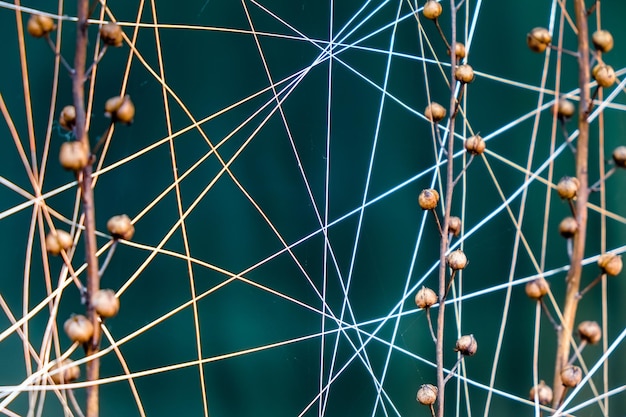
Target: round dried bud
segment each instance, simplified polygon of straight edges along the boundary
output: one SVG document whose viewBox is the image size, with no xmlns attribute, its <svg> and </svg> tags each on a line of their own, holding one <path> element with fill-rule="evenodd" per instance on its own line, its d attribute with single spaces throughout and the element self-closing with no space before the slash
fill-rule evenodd
<svg viewBox="0 0 626 417">
<path fill-rule="evenodd" d="M 86 145 L 81 141 L 74 140 L 65 142 L 61 145 L 59 155 L 59 160 L 62 167 L 67 170 L 75 171 L 79 171 L 86 167 L 89 161 L 89 151 Z"/>
<path fill-rule="evenodd" d="M 599 256 L 598 261 L 597 260 L 598 265 L 603 272 L 610 276 L 616 276 L 621 272 L 623 265 L 622 261 L 621 256 L 617 255 L 613 253 L 606 253 Z"/>
<path fill-rule="evenodd" d="M 115 292 L 110 289 L 100 289 L 92 296 L 91 300 L 91 304 L 99 315 L 103 318 L 109 318 L 114 316 L 118 313 L 120 306 L 119 299 L 115 296 Z"/>
<path fill-rule="evenodd" d="M 129 240 L 133 237 L 135 230 L 130 218 L 125 214 L 117 215 L 110 218 L 107 223 L 107 229 L 114 239 L 120 239 Z"/>
<path fill-rule="evenodd" d="M 108 99 L 105 104 L 105 116 L 110 117 L 113 121 L 122 123 L 127 124 L 131 124 L 133 120 L 135 113 L 135 108 L 133 103 L 128 95 L 122 97 L 118 96 Z"/>
<path fill-rule="evenodd" d="M 27 30 L 30 35 L 36 38 L 46 36 L 56 28 L 53 19 L 47 16 L 34 14 L 36 15 L 31 15 L 27 23 Z"/>
<path fill-rule="evenodd" d="M 598 85 L 606 88 L 611 86 L 615 83 L 617 78 L 614 70 L 612 66 L 603 64 L 597 64 L 593 69 L 592 74 Z"/>
<path fill-rule="evenodd" d="M 473 69 L 470 65 L 466 64 L 460 64 L 455 69 L 455 76 L 456 80 L 462 83 L 471 83 L 474 79 L 474 73 Z"/>
<path fill-rule="evenodd" d="M 530 33 L 527 34 L 527 44 L 530 49 L 535 52 L 540 53 L 544 52 L 552 40 L 552 38 L 547 28 L 537 27 L 532 29 Z"/>
<path fill-rule="evenodd" d="M 442 13 L 442 5 L 438 2 L 434 0 L 428 0 L 425 4 L 422 11 L 424 17 L 430 20 L 434 20 L 438 18 Z"/>
<path fill-rule="evenodd" d="M 543 405 L 547 405 L 551 403 L 553 399 L 553 392 L 550 386 L 546 385 L 542 379 L 539 384 L 530 389 L 530 400 L 534 401 L 536 394 L 539 404 Z"/>
<path fill-rule="evenodd" d="M 439 193 L 434 189 L 425 189 L 420 192 L 418 198 L 418 202 L 420 206 L 423 210 L 432 210 L 436 208 L 439 200 Z"/>
<path fill-rule="evenodd" d="M 590 344 L 594 344 L 600 341 L 602 334 L 601 328 L 599 324 L 595 321 L 582 321 L 578 327 L 578 331 L 580 338 Z"/>
<path fill-rule="evenodd" d="M 455 46 L 455 54 L 458 61 L 462 60 L 466 55 L 466 49 L 464 44 L 456 41 Z M 450 51 L 448 51 L 449 55 Z"/>
<path fill-rule="evenodd" d="M 438 122 L 444 119 L 446 115 L 446 111 L 444 107 L 438 103 L 434 102 L 427 106 L 424 112 L 424 116 L 428 119 L 433 122 Z"/>
<path fill-rule="evenodd" d="M 51 380 L 56 384 L 60 384 L 69 383 L 74 381 L 78 379 L 80 375 L 80 370 L 78 366 L 71 359 L 65 359 L 61 361 L 55 360 L 49 370 Z"/>
<path fill-rule="evenodd" d="M 47 235 L 45 240 L 46 244 L 46 251 L 52 255 L 56 256 L 60 254 L 62 250 L 67 251 L 71 248 L 73 244 L 73 240 L 71 235 L 67 232 L 63 230 L 58 229 L 55 231 L 50 231 Z"/>
<path fill-rule="evenodd" d="M 622 168 L 626 168 L 626 146 L 619 146 L 613 151 L 612 156 L 613 160 L 617 166 Z"/>
<path fill-rule="evenodd" d="M 72 130 L 75 125 L 76 119 L 76 108 L 72 105 L 68 105 L 63 108 L 60 115 L 59 119 L 59 123 L 64 129 L 68 130 Z"/>
<path fill-rule="evenodd" d="M 93 325 L 84 315 L 74 315 L 64 322 L 64 330 L 72 342 L 85 343 L 91 340 L 92 335 L 93 337 L 94 329 Z"/>
<path fill-rule="evenodd" d="M 614 40 L 612 35 L 609 31 L 605 30 L 599 30 L 594 32 L 592 36 L 592 42 L 595 48 L 599 51 L 604 53 L 608 52 L 613 48 L 614 44 Z"/>
<path fill-rule="evenodd" d="M 565 176 L 561 179 L 557 185 L 557 191 L 561 199 L 572 199 L 576 197 L 580 184 L 578 178 Z"/>
<path fill-rule="evenodd" d="M 559 232 L 563 237 L 568 239 L 573 237 L 577 233 L 578 229 L 578 224 L 575 218 L 570 216 L 565 218 L 560 222 L 559 227 Z"/>
<path fill-rule="evenodd" d="M 416 398 L 419 403 L 423 405 L 431 405 L 435 403 L 438 395 L 438 388 L 431 384 L 423 384 L 419 389 L 417 393 L 417 397 Z"/>
<path fill-rule="evenodd" d="M 582 371 L 580 367 L 573 365 L 574 366 L 569 366 L 565 368 L 561 371 L 561 380 L 563 385 L 570 388 L 576 387 L 580 382 L 582 378 Z"/>
<path fill-rule="evenodd" d="M 438 302 L 438 298 L 435 292 L 431 289 L 423 286 L 417 293 L 415 297 L 415 302 L 417 306 L 422 309 L 428 308 L 437 303 Z"/>
<path fill-rule="evenodd" d="M 527 296 L 532 299 L 539 300 L 548 293 L 549 289 L 549 283 L 542 277 L 533 280 L 526 283 L 525 289 Z"/>
<path fill-rule="evenodd" d="M 471 356 L 475 354 L 477 350 L 477 343 L 473 335 L 465 335 L 460 337 L 456 342 L 455 351 L 460 353 L 465 356 Z"/>
<path fill-rule="evenodd" d="M 446 259 L 449 266 L 452 270 L 462 270 L 467 266 L 468 260 L 466 256 L 462 250 L 458 249 L 448 254 Z"/>
<path fill-rule="evenodd" d="M 564 119 L 568 119 L 572 117 L 575 113 L 576 109 L 574 103 L 564 98 L 560 98 L 555 104 L 554 109 L 557 116 Z"/>
<path fill-rule="evenodd" d="M 111 46 L 118 47 L 122 46 L 123 42 L 123 35 L 121 27 L 117 23 L 113 22 L 108 23 L 103 25 L 100 29 L 100 35 L 102 40 L 104 44 Z"/>
<path fill-rule="evenodd" d="M 456 216 L 450 216 L 448 226 L 448 230 L 453 236 L 457 236 L 460 234 L 462 227 L 462 222 L 460 218 Z"/>
<path fill-rule="evenodd" d="M 464 145 L 467 152 L 474 155 L 479 155 L 483 153 L 486 147 L 486 143 L 480 135 L 474 135 L 467 139 Z"/>
</svg>

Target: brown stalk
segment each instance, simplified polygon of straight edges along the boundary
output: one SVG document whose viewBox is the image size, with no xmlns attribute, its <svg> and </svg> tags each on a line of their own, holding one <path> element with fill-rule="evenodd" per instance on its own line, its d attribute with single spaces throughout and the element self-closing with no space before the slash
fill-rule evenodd
<svg viewBox="0 0 626 417">
<path fill-rule="evenodd" d="M 578 296 L 585 246 L 587 219 L 588 181 L 588 153 L 589 131 L 587 108 L 586 104 L 590 102 L 589 76 L 590 72 L 588 32 L 587 11 L 584 0 L 574 0 L 576 24 L 578 31 L 578 52 L 579 74 L 580 100 L 578 125 L 579 133 L 577 141 L 576 164 L 576 172 L 580 185 L 576 207 L 576 217 L 579 228 L 574 240 L 570 268 L 567 275 L 566 283 L 567 287 L 563 312 L 563 321 L 561 330 L 558 336 L 558 341 L 555 365 L 555 374 L 553 388 L 553 406 L 557 407 L 561 402 L 564 396 L 565 390 L 560 378 L 561 371 L 568 361 L 571 341 L 579 298 Z"/>
<path fill-rule="evenodd" d="M 101 330 L 98 316 L 90 302 L 90 296 L 99 290 L 100 284 L 98 267 L 96 235 L 94 197 L 92 186 L 92 165 L 88 164 L 78 175 L 81 192 L 81 196 L 84 215 L 84 227 L 85 253 L 87 265 L 87 316 L 94 326 L 94 334 L 90 343 L 86 343 L 86 355 L 90 356 L 98 352 L 99 348 Z M 76 111 L 76 124 L 75 131 L 77 139 L 81 141 L 90 149 L 86 126 L 86 117 L 84 103 L 85 96 L 84 92 L 85 72 L 88 40 L 87 31 L 89 8 L 88 0 L 77 0 L 77 29 L 74 68 L 72 75 L 72 87 L 73 101 Z M 99 416 L 99 406 L 98 385 L 91 385 L 87 389 L 86 417 L 95 417 Z M 99 379 L 99 358 L 94 358 L 86 363 L 86 381 L 95 381 Z"/>
</svg>

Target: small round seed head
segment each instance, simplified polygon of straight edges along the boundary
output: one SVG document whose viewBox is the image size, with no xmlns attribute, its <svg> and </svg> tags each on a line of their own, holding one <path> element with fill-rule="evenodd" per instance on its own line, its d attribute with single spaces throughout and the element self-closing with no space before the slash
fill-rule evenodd
<svg viewBox="0 0 626 417">
<path fill-rule="evenodd" d="M 430 20 L 434 20 L 438 18 L 442 13 L 442 5 L 438 2 L 434 0 L 428 0 L 425 4 L 423 8 L 423 16 Z"/>
<path fill-rule="evenodd" d="M 611 87 L 615 83 L 617 78 L 614 70 L 612 66 L 604 64 L 597 64 L 593 69 L 592 74 L 598 85 L 606 88 Z"/>
<path fill-rule="evenodd" d="M 534 401 L 536 394 L 539 404 L 543 405 L 547 405 L 551 403 L 553 399 L 553 392 L 550 386 L 548 386 L 542 379 L 539 384 L 531 388 L 529 398 L 530 396 L 530 400 Z"/>
<path fill-rule="evenodd" d="M 475 354 L 477 350 L 477 343 L 473 335 L 465 335 L 460 337 L 456 342 L 455 351 L 460 353 L 465 356 L 471 356 Z"/>
<path fill-rule="evenodd" d="M 578 331 L 580 338 L 590 344 L 595 344 L 600 341 L 602 335 L 602 331 L 600 325 L 595 321 L 582 321 L 578 327 Z"/>
<path fill-rule="evenodd" d="M 130 218 L 125 214 L 117 215 L 110 218 L 107 223 L 107 229 L 114 239 L 120 239 L 129 240 L 133 237 L 135 230 Z"/>
<path fill-rule="evenodd" d="M 619 146 L 613 151 L 612 156 L 613 160 L 618 167 L 622 168 L 626 168 L 626 146 Z"/>
<path fill-rule="evenodd" d="M 535 52 L 540 53 L 544 52 L 552 40 L 552 38 L 547 28 L 537 27 L 532 29 L 530 33 L 527 34 L 527 44 L 530 49 Z"/>
<path fill-rule="evenodd" d="M 532 299 L 539 300 L 548 293 L 549 289 L 549 283 L 542 277 L 533 280 L 528 282 L 525 287 L 525 291 L 528 297 Z"/>
<path fill-rule="evenodd" d="M 595 48 L 599 51 L 604 53 L 608 52 L 613 48 L 614 44 L 614 40 L 612 35 L 609 31 L 605 30 L 599 30 L 594 32 L 592 36 L 592 42 Z"/>
<path fill-rule="evenodd" d="M 46 251 L 52 255 L 56 256 L 60 254 L 62 250 L 67 251 L 71 248 L 73 244 L 73 240 L 71 235 L 67 232 L 63 230 L 58 229 L 55 231 L 50 231 L 47 235 L 45 240 L 46 244 Z"/>
<path fill-rule="evenodd" d="M 55 30 L 56 26 L 52 18 L 42 15 L 35 14 L 31 15 L 27 23 L 27 30 L 30 35 L 36 38 L 39 38 L 47 35 L 54 30 Z"/>
<path fill-rule="evenodd" d="M 568 239 L 573 237 L 577 233 L 578 229 L 578 224 L 575 218 L 570 216 L 565 218 L 560 222 L 559 227 L 559 232 L 563 237 Z"/>
<path fill-rule="evenodd" d="M 460 218 L 456 216 L 450 216 L 448 227 L 448 231 L 454 236 L 458 236 L 460 234 L 462 227 L 462 222 Z"/>
<path fill-rule="evenodd" d="M 446 115 L 446 111 L 444 107 L 438 103 L 433 102 L 427 106 L 424 112 L 424 116 L 428 119 L 433 122 L 438 122 L 444 119 Z"/>
<path fill-rule="evenodd" d="M 431 289 L 423 286 L 416 294 L 415 298 L 415 302 L 418 308 L 424 309 L 430 307 L 438 302 L 438 298 L 435 292 Z"/>
<path fill-rule="evenodd" d="M 558 182 L 557 187 L 557 191 L 561 199 L 572 199 L 576 197 L 580 184 L 578 178 L 565 176 Z"/>
<path fill-rule="evenodd" d="M 68 359 L 61 360 L 63 361 L 55 360 L 49 369 L 50 377 L 54 384 L 60 384 L 69 383 L 78 379 L 80 375 L 80 370 L 78 366 L 72 360 Z M 57 370 L 61 371 L 55 372 Z"/>
<path fill-rule="evenodd" d="M 64 330 L 69 338 L 72 342 L 85 343 L 89 341 L 93 335 L 94 331 L 93 325 L 85 316 L 81 315 L 74 315 L 64 322 Z"/>
<path fill-rule="evenodd" d="M 573 365 L 564 368 L 561 372 L 561 380 L 563 385 L 569 388 L 576 387 L 580 382 L 582 378 L 582 371 L 580 367 Z"/>
<path fill-rule="evenodd" d="M 419 403 L 423 405 L 431 405 L 435 403 L 437 398 L 438 393 L 438 389 L 435 385 L 429 384 L 423 384 L 419 389 L 417 393 L 417 397 L 416 398 Z"/>
<path fill-rule="evenodd" d="M 621 272 L 623 265 L 622 261 L 621 256 L 610 252 L 601 255 L 598 259 L 598 265 L 603 272 L 610 276 L 616 276 Z"/>
<path fill-rule="evenodd" d="M 100 35 L 102 40 L 104 44 L 111 46 L 117 47 L 121 47 L 123 43 L 123 35 L 121 27 L 117 23 L 113 22 L 108 23 L 103 25 L 100 29 Z"/>
<path fill-rule="evenodd" d="M 115 296 L 115 292 L 110 289 L 100 289 L 93 295 L 91 299 L 91 303 L 94 308 L 99 315 L 103 318 L 109 318 L 114 316 L 118 313 L 120 306 L 119 299 Z"/>
<path fill-rule="evenodd" d="M 425 189 L 420 192 L 418 198 L 418 202 L 420 206 L 423 210 L 432 210 L 436 208 L 439 200 L 439 193 L 434 189 Z"/>
<path fill-rule="evenodd" d="M 466 256 L 462 250 L 458 249 L 448 254 L 446 259 L 449 267 L 453 270 L 462 270 L 467 266 L 468 260 Z"/>
<path fill-rule="evenodd" d="M 564 98 L 561 98 L 555 103 L 554 110 L 557 116 L 564 119 L 569 119 L 575 114 L 576 108 L 573 102 Z"/>
<path fill-rule="evenodd" d="M 59 123 L 64 129 L 68 130 L 72 130 L 75 125 L 76 119 L 76 108 L 72 105 L 67 105 L 61 111 L 59 119 Z"/>
<path fill-rule="evenodd" d="M 473 155 L 479 155 L 483 153 L 486 147 L 486 143 L 480 135 L 474 135 L 467 139 L 464 144 L 466 151 Z"/>
<path fill-rule="evenodd" d="M 455 53 L 457 60 L 457 61 L 461 61 L 462 59 L 466 57 L 466 49 L 464 44 L 456 41 L 455 46 Z M 448 53 L 449 55 L 449 50 Z"/>
<path fill-rule="evenodd" d="M 65 142 L 61 145 L 59 153 L 59 160 L 62 167 L 67 170 L 75 171 L 79 171 L 86 167 L 89 161 L 89 151 L 86 146 L 82 141 L 74 140 Z"/>
<path fill-rule="evenodd" d="M 456 80 L 462 83 L 471 83 L 474 79 L 475 75 L 473 69 L 470 65 L 466 64 L 460 64 L 455 69 L 455 76 Z"/>
<path fill-rule="evenodd" d="M 115 122 L 120 122 L 126 124 L 131 124 L 133 121 L 135 113 L 135 107 L 128 95 L 124 96 L 125 97 L 118 96 L 108 99 L 105 104 L 105 116 L 111 118 Z"/>
</svg>

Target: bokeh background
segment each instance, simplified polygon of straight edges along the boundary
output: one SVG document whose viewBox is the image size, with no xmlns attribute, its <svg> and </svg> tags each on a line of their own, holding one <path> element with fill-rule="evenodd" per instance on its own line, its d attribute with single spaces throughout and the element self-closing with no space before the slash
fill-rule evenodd
<svg viewBox="0 0 626 417">
<path fill-rule="evenodd" d="M 184 236 L 180 227 L 160 246 L 180 218 L 174 189 L 152 206 L 152 201 L 175 182 L 161 82 L 149 70 L 160 73 L 153 7 L 160 25 L 159 38 L 166 84 L 200 124 L 197 128 L 169 93 L 174 152 L 179 176 L 192 169 L 180 184 L 186 232 L 192 263 L 195 294 L 209 292 L 197 302 L 203 359 L 276 343 L 280 346 L 205 362 L 206 394 L 211 416 L 318 416 L 318 404 L 306 409 L 320 390 L 320 377 L 327 382 L 338 336 L 333 376 L 348 363 L 329 390 L 325 416 L 430 415 L 414 398 L 420 384 L 435 382 L 435 368 L 416 357 L 435 361 L 424 312 L 415 310 L 413 296 L 404 292 L 419 282 L 435 288 L 439 241 L 434 223 L 416 205 L 418 191 L 433 184 L 436 157 L 429 123 L 420 115 L 430 96 L 446 104 L 449 90 L 437 65 L 422 62 L 417 22 L 407 1 L 300 1 L 160 0 L 156 2 L 110 1 L 106 4 L 129 38 L 140 21 L 134 45 L 108 51 L 97 68 L 90 133 L 93 144 L 109 124 L 102 111 L 105 99 L 118 94 L 128 73 L 127 92 L 138 107 L 133 125 L 116 127 L 106 152 L 95 190 L 100 245 L 107 242 L 105 223 L 110 216 L 124 212 L 137 219 L 133 244 L 121 244 L 103 278 L 103 286 L 118 290 L 134 279 L 122 294 L 120 315 L 106 323 L 114 337 L 119 340 L 192 299 Z M 537 109 L 544 56 L 531 53 L 525 46 L 526 33 L 535 26 L 548 26 L 554 3 L 534 0 L 525 2 L 467 1 L 459 16 L 459 33 L 464 38 L 466 5 L 470 11 L 469 61 L 478 74 L 468 91 L 465 116 L 472 129 L 487 138 L 490 152 L 526 167 L 536 118 L 517 119 Z M 47 296 L 38 233 L 32 254 L 27 251 L 33 206 L 17 207 L 28 200 L 6 186 L 0 186 L 0 255 L 4 268 L 0 282 L 0 294 L 17 318 Z M 54 57 L 44 40 L 23 39 L 39 164 L 47 159 L 43 192 L 56 190 L 74 180 L 56 164 L 58 148 L 69 137 L 56 124 L 48 131 L 51 104 L 58 110 L 71 101 L 69 76 L 60 68 L 58 91 L 53 90 Z M 514 257 L 515 226 L 506 210 L 500 211 L 463 242 L 471 264 L 462 278 L 464 295 L 506 283 L 511 275 L 518 280 L 537 273 L 526 250 Z M 187 307 L 120 346 L 133 373 L 198 359 L 193 308 Z M 532 356 L 535 307 L 518 284 L 513 290 L 494 387 L 525 399 L 532 382 Z M 468 378 L 488 385 L 507 293 L 502 289 L 464 300 L 459 319 L 450 307 L 446 338 L 451 348 L 458 333 L 473 333 L 479 342 L 479 354 L 466 361 Z M 202 415 L 202 389 L 197 365 L 134 379 L 148 416 Z M 0 3 L 1 62 L 0 92 L 24 147 L 29 136 L 16 12 L 5 2 Z M 471 230 L 503 203 L 483 161 L 476 159 L 459 185 L 453 211 L 464 214 L 465 230 Z M 528 188 L 522 229 L 535 257 L 540 258 L 547 185 L 535 180 Z M 549 211 L 545 271 L 567 265 L 566 243 L 557 233 L 557 224 L 570 210 L 553 192 Z M 19 384 L 25 377 L 23 345 L 16 333 L 0 341 L 0 388 Z M 5 121 L 0 124 L 0 177 L 28 191 L 33 191 Z M 602 25 L 613 32 L 617 46 L 605 59 L 618 70 L 624 68 L 625 4 L 612 2 L 602 6 Z M 140 415 L 126 381 L 102 385 L 101 416 Z M 311 67 L 281 105 L 290 135 L 276 104 L 245 10 L 247 9 L 274 83 Z M 623 276 L 609 280 L 609 341 L 621 333 L 625 319 Z M 320 315 L 322 292 L 334 314 L 341 315 L 344 299 L 341 282 L 350 282 L 349 299 L 356 324 L 337 336 L 337 323 Z M 550 155 L 552 120 L 549 109 L 541 112 L 531 168 L 536 170 Z M 625 140 L 626 122 L 622 106 L 605 111 L 606 155 Z M 488 155 L 494 173 L 507 198 L 524 185 L 524 173 Z M 552 382 L 555 334 L 544 317 L 540 339 L 539 375 Z M 607 182 L 607 211 L 623 216 L 625 175 L 620 171 Z M 348 362 L 360 341 L 377 331 L 365 349 L 373 374 L 384 377 L 384 409 L 376 401 L 377 387 L 360 359 Z M 491 399 L 490 415 L 531 415 L 533 408 L 497 394 Z M 46 199 L 46 205 L 71 219 L 76 199 L 75 185 Z M 63 294 L 56 324 L 83 310 L 77 290 L 70 285 Z M 486 389 L 469 386 L 469 406 L 461 399 L 460 415 L 485 412 Z M 50 313 L 46 308 L 29 321 L 29 340 L 38 351 Z M 560 91 L 570 92 L 577 87 L 576 59 L 563 56 Z M 600 287 L 582 301 L 579 318 L 601 320 Z M 600 253 L 600 214 L 591 210 L 587 256 Z M 608 219 L 607 249 L 622 247 L 626 230 L 620 220 Z M 573 156 L 567 149 L 554 160 L 554 180 L 574 173 Z M 615 350 L 609 387 L 623 385 L 623 348 Z M 75 23 L 65 20 L 62 30 L 62 54 L 71 61 Z M 448 59 L 432 22 L 424 21 L 424 31 L 441 61 Z M 102 360 L 102 377 L 124 374 L 116 357 L 111 353 Z M 331 66 L 327 58 L 317 61 L 332 32 L 341 40 Z M 591 178 L 598 179 L 598 123 L 592 128 Z M 314 206 L 323 219 L 326 207 L 332 254 L 326 249 Z M 556 300 L 562 300 L 564 271 L 549 276 Z M 20 5 L 58 14 L 57 2 L 29 1 Z M 611 401 L 611 415 L 626 415 L 626 397 L 617 394 Z M 43 415 L 63 415 L 57 399 L 48 394 Z M 28 396 L 22 393 L 8 409 L 26 416 Z M 236 155 L 228 175 L 199 130 L 212 142 L 225 162 Z M 553 51 L 545 88 L 554 90 L 557 56 Z M 291 254 L 233 178 L 244 188 L 291 249 Z M 592 365 L 602 354 L 601 346 L 586 349 L 585 357 Z M 50 258 L 50 271 L 56 282 L 63 261 Z M 566 27 L 563 45 L 575 50 L 575 35 Z M 455 382 L 449 383 L 448 412 L 454 411 Z M 83 260 L 82 239 L 72 262 L 78 268 Z M 598 406 L 581 410 L 580 416 L 601 416 Z M 587 283 L 597 274 L 593 263 L 583 271 Z M 519 196 L 509 204 L 516 218 L 521 208 Z M 399 304 L 405 313 L 399 321 L 389 317 Z M 275 290 L 311 307 L 280 297 L 262 288 Z M 0 332 L 11 325 L 9 318 L 1 314 Z M 309 196 L 299 166 L 305 171 L 313 201 Z M 67 4 L 61 14 L 72 16 L 74 4 Z M 233 108 L 228 107 L 260 91 L 259 95 Z M 96 45 L 97 26 L 93 24 L 91 50 Z M 152 253 L 154 247 L 180 254 Z M 249 284 L 230 276 L 243 273 Z M 447 366 L 456 360 L 449 348 Z M 580 402 L 592 395 L 585 387 Z M 61 331 L 61 347 L 70 345 Z M 394 56 L 388 61 L 392 35 Z M 382 87 L 388 91 L 381 108 Z M 320 338 L 321 326 L 331 333 Z M 390 342 L 395 347 L 387 363 Z M 557 129 L 556 146 L 563 144 Z M 601 387 L 600 373 L 593 380 Z"/>
</svg>

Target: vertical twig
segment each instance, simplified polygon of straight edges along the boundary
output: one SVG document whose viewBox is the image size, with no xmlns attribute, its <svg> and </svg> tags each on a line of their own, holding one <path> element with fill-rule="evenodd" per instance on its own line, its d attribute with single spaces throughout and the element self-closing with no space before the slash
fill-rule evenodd
<svg viewBox="0 0 626 417">
<path fill-rule="evenodd" d="M 563 312 L 563 322 L 558 338 L 558 343 L 555 366 L 553 407 L 560 404 L 564 395 L 564 388 L 560 376 L 561 371 L 567 363 L 570 349 L 570 343 L 579 299 L 578 295 L 584 255 L 587 219 L 588 183 L 588 154 L 589 126 L 587 118 L 587 110 L 590 99 L 589 76 L 590 72 L 587 12 L 584 0 L 574 0 L 576 24 L 578 31 L 578 53 L 580 100 L 578 125 L 579 133 L 577 141 L 576 164 L 576 172 L 580 185 L 576 207 L 576 217 L 579 228 L 574 240 L 570 267 L 567 277 L 565 302 Z"/>
</svg>

